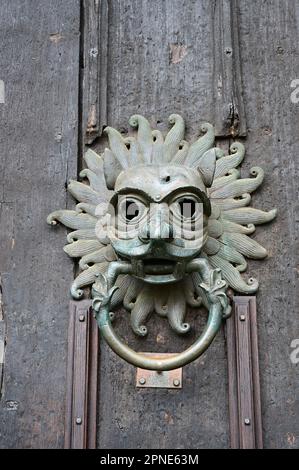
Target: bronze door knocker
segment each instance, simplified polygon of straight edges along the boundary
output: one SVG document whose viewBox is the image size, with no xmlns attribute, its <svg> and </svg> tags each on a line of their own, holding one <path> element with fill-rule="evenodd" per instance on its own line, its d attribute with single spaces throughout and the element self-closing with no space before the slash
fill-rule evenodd
<svg viewBox="0 0 299 470">
<path fill-rule="evenodd" d="M 146 369 L 161 371 L 182 367 L 199 357 L 208 347 L 221 327 L 222 321 L 230 315 L 231 307 L 226 293 L 228 286 L 240 293 L 255 293 L 259 282 L 251 277 L 246 282 L 240 274 L 247 269 L 246 258 L 263 259 L 267 254 L 266 250 L 249 236 L 255 229 L 255 225 L 271 221 L 276 215 L 276 209 L 266 212 L 249 207 L 252 192 L 262 184 L 264 173 L 260 167 L 252 167 L 251 178 L 241 178 L 238 168 L 244 157 L 245 151 L 243 144 L 236 142 L 231 144 L 229 156 L 214 145 L 214 127 L 206 122 L 200 129 L 205 134 L 191 144 L 184 140 L 185 127 L 183 117 L 174 113 L 168 120 L 173 125 L 165 138 L 159 130 L 152 130 L 148 121 L 140 115 L 130 117 L 130 125 L 138 131 L 125 139 L 116 129 L 106 127 L 110 147 L 101 156 L 89 149 L 85 155 L 86 168 L 79 175 L 87 180 L 87 184 L 71 180 L 67 189 L 79 202 L 74 210 L 58 210 L 49 215 L 47 221 L 54 226 L 58 221 L 73 230 L 67 237 L 68 243 L 63 250 L 71 257 L 78 258 L 81 271 L 72 284 L 71 293 L 76 300 L 83 296 L 83 287 L 92 285 L 92 304 L 102 336 L 116 353 L 131 364 Z M 136 335 L 147 335 L 146 319 L 153 312 L 168 318 L 171 329 L 181 334 L 188 332 L 191 326 L 185 322 L 186 306 L 199 307 L 202 303 L 209 313 L 206 327 L 194 344 L 183 352 L 165 359 L 156 359 L 137 353 L 123 343 L 113 330 L 111 319 L 114 310 L 121 303 L 131 314 L 131 326 Z"/>
</svg>

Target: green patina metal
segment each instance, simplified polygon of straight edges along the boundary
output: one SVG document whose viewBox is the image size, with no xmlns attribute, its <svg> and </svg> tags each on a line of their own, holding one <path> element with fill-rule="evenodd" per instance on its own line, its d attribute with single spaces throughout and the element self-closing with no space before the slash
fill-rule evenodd
<svg viewBox="0 0 299 470">
<path fill-rule="evenodd" d="M 264 172 L 260 167 L 251 168 L 251 178 L 241 178 L 238 168 L 244 157 L 245 151 L 241 143 L 232 143 L 229 156 L 214 146 L 214 128 L 208 122 L 200 128 L 204 134 L 191 144 L 184 140 L 184 119 L 175 113 L 168 119 L 173 126 L 165 137 L 157 130 L 152 130 L 148 121 L 140 115 L 132 116 L 129 122 L 138 132 L 126 139 L 116 130 L 110 127 L 106 128 L 110 146 L 101 156 L 90 150 L 84 155 L 87 166 L 80 174 L 89 184 L 71 181 L 67 189 L 79 201 L 75 211 L 60 210 L 48 215 L 48 223 L 55 225 L 58 221 L 75 231 L 68 234 L 68 244 L 63 248 L 68 255 L 79 259 L 81 272 L 74 281 L 71 290 L 72 296 L 77 299 L 83 296 L 83 286 L 92 285 L 93 306 L 101 332 L 113 350 L 129 362 L 145 369 L 168 370 L 180 367 L 195 359 L 206 350 L 220 328 L 222 319 L 230 315 L 230 307 L 226 291 L 228 286 L 241 293 L 255 293 L 259 283 L 251 277 L 246 282 L 240 274 L 248 268 L 245 257 L 259 259 L 266 257 L 266 250 L 248 236 L 254 232 L 255 226 L 272 220 L 276 214 L 276 209 L 266 212 L 249 207 L 252 192 L 263 182 Z M 147 335 L 146 319 L 153 312 L 168 318 L 171 327 L 178 333 L 186 333 L 191 327 L 185 320 L 186 306 L 199 307 L 202 303 L 209 312 L 208 322 L 204 331 L 191 348 L 178 355 L 162 360 L 141 356 L 122 343 L 113 330 L 110 319 L 111 313 L 121 302 L 131 314 L 132 329 L 139 336 Z"/>
</svg>

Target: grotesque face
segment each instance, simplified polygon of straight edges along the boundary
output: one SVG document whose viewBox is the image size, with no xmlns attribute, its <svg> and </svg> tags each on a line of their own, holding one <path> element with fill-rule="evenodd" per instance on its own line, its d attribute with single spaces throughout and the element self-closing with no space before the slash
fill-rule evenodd
<svg viewBox="0 0 299 470">
<path fill-rule="evenodd" d="M 120 258 L 130 260 L 134 268 L 134 275 L 150 283 L 169 283 L 177 281 L 184 276 L 186 262 L 198 255 L 207 238 L 207 223 L 210 212 L 210 204 L 206 194 L 206 189 L 200 174 L 196 169 L 185 168 L 180 165 L 166 165 L 160 166 L 142 165 L 135 168 L 130 168 L 119 175 L 115 184 L 115 193 L 111 201 L 111 216 L 108 231 L 109 238 L 114 249 Z"/>
<path fill-rule="evenodd" d="M 258 282 L 251 278 L 247 283 L 241 276 L 247 265 L 245 257 L 264 258 L 267 251 L 249 236 L 254 230 L 255 225 L 272 220 L 276 214 L 275 210 L 265 212 L 249 207 L 250 195 L 263 181 L 263 169 L 256 167 L 251 169 L 251 178 L 240 178 L 240 173 L 237 169 L 244 156 L 244 146 L 239 143 L 232 144 L 230 154 L 225 156 L 221 149 L 214 147 L 214 127 L 206 122 L 201 128 L 203 135 L 191 143 L 184 140 L 185 126 L 183 118 L 175 113 L 168 118 L 172 126 L 166 136 L 159 130 L 151 128 L 150 124 L 143 116 L 133 115 L 128 122 L 136 131 L 127 138 L 111 127 L 106 128 L 109 145 L 101 156 L 89 149 L 84 156 L 87 168 L 81 171 L 80 177 L 88 179 L 88 184 L 75 181 L 70 182 L 68 189 L 78 202 L 75 210 L 58 210 L 49 215 L 47 222 L 54 225 L 59 221 L 73 230 L 68 236 L 68 243 L 63 249 L 70 257 L 79 258 L 80 272 L 72 284 L 71 295 L 78 300 L 84 293 L 83 287 L 100 283 L 103 276 L 111 282 L 111 267 L 129 265 L 127 274 L 121 271 L 114 283 L 118 288 L 112 298 L 111 311 L 121 304 L 131 313 L 131 327 L 137 335 L 144 336 L 148 330 L 144 324 L 153 311 L 162 316 L 167 316 L 172 329 L 179 333 L 186 333 L 190 327 L 185 321 L 187 306 L 198 308 L 202 303 L 209 308 L 206 292 L 215 280 L 213 276 L 204 280 L 198 272 L 191 272 L 190 265 L 197 266 L 196 262 L 188 262 L 195 258 L 200 262 L 204 260 L 214 269 L 218 269 L 229 286 L 238 292 L 252 294 L 258 289 Z"/>
</svg>

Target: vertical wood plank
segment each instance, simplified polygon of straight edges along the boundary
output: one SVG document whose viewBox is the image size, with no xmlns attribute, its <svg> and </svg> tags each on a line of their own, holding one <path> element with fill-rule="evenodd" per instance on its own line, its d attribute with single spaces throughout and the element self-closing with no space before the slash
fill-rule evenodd
<svg viewBox="0 0 299 470">
<path fill-rule="evenodd" d="M 92 312 L 89 309 L 89 356 L 88 373 L 87 408 L 87 448 L 92 449 L 96 449 L 97 427 L 98 394 L 98 370 L 99 348 L 99 331 L 97 323 L 93 316 Z"/>
<path fill-rule="evenodd" d="M 83 23 L 82 21 L 83 34 L 82 55 L 83 53 L 82 76 L 82 133 L 83 141 L 87 144 L 91 144 L 95 138 L 101 135 L 103 127 L 107 124 L 107 84 L 108 24 L 108 0 L 102 0 L 94 1 L 88 0 L 84 0 L 82 5 L 83 11 L 82 10 Z"/>
<path fill-rule="evenodd" d="M 63 448 L 64 430 L 66 357 L 67 348 L 68 292 L 73 278 L 73 263 L 61 252 L 66 240 L 66 229 L 59 227 L 53 230 L 46 222 L 47 215 L 55 209 L 67 207 L 72 204 L 66 194 L 65 186 L 68 180 L 77 174 L 79 50 L 80 24 L 80 0 L 50 1 L 15 0 L 0 2 L 0 78 L 5 84 L 5 102 L 0 104 L 0 168 L 1 172 L 0 193 L 2 207 L 0 249 L 0 270 L 2 281 L 3 317 L 6 323 L 6 345 L 3 369 L 3 384 L 0 405 L 0 447 L 17 448 Z"/>
<path fill-rule="evenodd" d="M 213 27 L 214 35 L 214 48 L 213 53 L 214 67 L 213 82 L 214 94 L 214 121 L 216 136 L 233 136 L 246 136 L 246 121 L 244 105 L 239 45 L 239 37 L 238 4 L 237 0 L 220 0 L 215 3 Z"/>
<path fill-rule="evenodd" d="M 69 310 L 68 342 L 67 359 L 66 391 L 65 423 L 64 442 L 64 448 L 71 449 L 72 441 L 72 414 L 73 392 L 73 386 L 74 364 L 74 346 L 75 324 L 75 320 L 76 308 L 75 303 L 71 302 L 70 301 Z"/>
<path fill-rule="evenodd" d="M 213 14 L 215 2 L 203 2 L 196 0 L 110 0 L 109 5 L 109 37 L 107 95 L 108 100 L 107 115 L 108 124 L 119 129 L 124 136 L 131 132 L 127 121 L 132 114 L 141 113 L 150 120 L 151 124 L 164 133 L 169 130 L 168 115 L 179 112 L 186 120 L 187 140 L 194 141 L 198 136 L 201 123 L 207 121 L 213 122 L 215 109 L 213 94 Z M 227 448 L 229 440 L 227 400 L 227 379 L 225 345 L 223 331 L 217 337 L 205 355 L 197 361 L 184 368 L 184 385 L 182 390 L 156 390 L 155 395 L 149 390 L 135 390 L 135 368 L 116 356 L 103 341 L 99 343 L 101 348 L 99 373 L 98 448 L 161 448 L 186 447 L 197 448 L 216 447 Z M 204 328 L 206 317 L 204 312 L 190 311 L 188 317 L 193 329 L 188 335 L 181 337 L 175 334 L 164 320 L 153 314 L 148 323 L 149 334 L 147 338 L 139 338 L 132 332 L 127 312 L 122 309 L 115 320 L 115 327 L 122 338 L 133 348 L 140 351 L 165 352 L 177 352 L 191 345 L 200 331 Z M 93 142 L 93 148 L 101 154 L 107 144 L 107 139 L 103 136 Z M 108 408 L 105 397 L 114 396 Z M 217 409 L 217 424 L 215 420 L 215 409 Z M 145 419 L 145 410 L 150 419 Z"/>
<path fill-rule="evenodd" d="M 233 297 L 233 313 L 231 318 L 227 320 L 227 339 L 228 361 L 229 393 L 230 427 L 231 445 L 232 448 L 251 449 L 263 447 L 262 434 L 260 389 L 259 378 L 259 369 L 257 335 L 256 320 L 256 301 L 255 297 L 240 296 Z"/>
<path fill-rule="evenodd" d="M 254 402 L 253 383 L 251 363 L 252 354 L 255 352 L 251 350 L 250 337 L 250 323 L 248 305 L 237 301 L 234 304 L 235 310 L 236 332 L 236 346 L 238 385 L 239 420 L 240 449 L 255 449 L 255 431 L 254 408 Z"/>
<path fill-rule="evenodd" d="M 78 301 L 70 301 L 70 310 L 68 355 L 67 398 L 66 396 L 67 406 L 65 436 L 65 448 L 80 449 L 91 448 L 95 448 L 96 444 L 96 420 L 97 386 L 98 348 L 98 330 L 96 322 L 92 315 L 90 307 L 92 303 L 88 300 Z"/>
<path fill-rule="evenodd" d="M 72 415 L 72 448 L 79 449 L 86 448 L 86 425 L 87 397 L 87 388 L 88 351 L 88 323 L 89 319 L 88 310 L 82 304 L 77 306 L 75 313 L 75 333 L 74 338 L 73 381 L 73 395 L 72 400 L 73 404 Z"/>
<path fill-rule="evenodd" d="M 228 382 L 229 392 L 228 396 L 229 404 L 229 419 L 230 441 L 230 447 L 238 450 L 240 441 L 239 430 L 239 421 L 238 392 L 238 379 L 236 371 L 237 371 L 236 344 L 236 340 L 235 313 L 233 308 L 232 316 L 226 320 L 226 326 L 225 324 L 226 332 L 227 360 L 228 376 Z"/>
<path fill-rule="evenodd" d="M 259 355 L 258 337 L 257 324 L 257 312 L 256 299 L 255 296 L 252 300 L 252 308 L 250 314 L 250 337 L 252 352 L 251 358 L 253 375 L 252 373 L 253 398 L 255 418 L 255 430 L 256 446 L 259 450 L 263 448 L 263 439 L 262 418 L 261 399 L 260 378 Z"/>
<path fill-rule="evenodd" d="M 298 116 L 299 104 L 291 101 L 291 82 L 298 77 L 299 63 L 299 3 L 292 0 L 263 2 L 259 0 L 239 0 L 239 19 L 244 95 L 249 132 L 246 142 L 246 156 L 242 165 L 242 172 L 248 176 L 251 166 L 259 165 L 265 170 L 265 181 L 255 197 L 260 208 L 267 210 L 275 207 L 279 210 L 277 218 L 264 228 L 257 228 L 256 240 L 268 250 L 268 258 L 264 261 L 251 261 L 250 265 L 260 282 L 260 289 L 257 298 L 258 312 L 260 364 L 261 372 L 260 376 L 262 397 L 263 439 L 265 448 L 298 448 L 299 431 L 298 424 L 299 407 L 298 394 L 298 365 L 291 362 L 292 341 L 299 336 L 298 320 L 299 302 L 298 267 L 299 263 L 298 238 L 298 220 L 297 211 L 299 170 L 298 147 Z"/>
</svg>

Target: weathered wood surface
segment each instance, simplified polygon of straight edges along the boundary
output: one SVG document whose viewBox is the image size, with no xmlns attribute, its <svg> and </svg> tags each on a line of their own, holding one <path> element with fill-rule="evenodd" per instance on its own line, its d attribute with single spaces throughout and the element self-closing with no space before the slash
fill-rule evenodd
<svg viewBox="0 0 299 470">
<path fill-rule="evenodd" d="M 109 349 L 105 343 L 101 342 L 99 372 L 98 447 L 106 449 L 111 448 L 158 448 L 162 449 L 173 448 L 181 449 L 192 448 L 227 448 L 229 444 L 229 430 L 227 386 L 227 372 L 223 332 L 220 333 L 210 348 L 203 356 L 183 369 L 183 386 L 181 390 L 169 389 L 137 389 L 135 383 L 136 369 L 119 358 Z M 131 329 L 127 312 L 120 311 L 115 322 L 116 331 L 136 350 L 150 352 L 175 352 L 182 351 L 194 341 L 197 333 L 203 329 L 206 321 L 206 314 L 202 312 L 195 314 L 190 313 L 187 318 L 192 327 L 192 333 L 187 337 L 179 337 L 169 329 L 168 321 L 153 315 L 148 323 L 149 333 L 147 339 L 136 339 Z"/>
<path fill-rule="evenodd" d="M 96 446 L 96 436 L 97 428 L 96 424 L 97 396 L 98 354 L 98 343 L 99 331 L 98 326 L 91 309 L 91 300 L 83 300 L 81 301 L 70 301 L 70 313 L 68 335 L 67 387 L 66 394 L 65 439 L 64 447 L 67 449 L 94 449 Z"/>
<path fill-rule="evenodd" d="M 198 119 L 207 120 L 214 123 L 217 137 L 246 136 L 246 122 L 243 98 L 239 43 L 239 23 L 235 0 L 218 0 L 214 2 L 184 1 L 146 2 L 142 5 L 138 0 L 124 2 L 101 0 L 97 2 L 86 0 L 82 3 L 82 44 L 83 52 L 82 75 L 82 104 L 83 108 L 82 131 L 87 145 L 102 134 L 103 126 L 107 124 L 107 88 L 115 87 L 115 92 L 128 86 L 126 96 L 132 92 L 132 105 L 136 107 L 134 96 L 139 93 L 138 105 L 146 98 L 149 116 L 155 116 L 161 104 L 159 98 L 161 90 L 164 97 L 173 100 L 176 95 L 177 103 L 165 102 L 166 109 L 172 112 L 170 104 L 179 109 L 175 112 L 187 112 L 192 102 L 196 106 Z M 108 69 L 118 78 L 114 84 L 109 80 Z M 198 88 L 196 94 L 191 102 L 189 100 L 192 87 Z M 144 91 L 149 85 L 153 88 L 150 96 L 145 97 Z M 180 90 L 179 97 L 174 91 L 176 86 Z M 112 28 L 109 27 L 108 16 L 112 19 Z M 125 55 L 128 59 L 125 69 Z M 152 99 L 153 93 L 155 97 L 154 103 Z"/>
<path fill-rule="evenodd" d="M 156 0 L 141 2 L 137 0 L 114 0 L 109 2 L 108 61 L 108 116 L 109 123 L 113 122 L 114 127 L 122 127 L 124 131 L 128 128 L 127 117 L 136 112 L 141 112 L 158 123 L 162 130 L 166 129 L 168 116 L 174 112 L 184 115 L 191 135 L 198 134 L 200 121 L 215 121 L 215 93 L 217 98 L 217 105 L 223 109 L 225 125 L 216 127 L 220 135 L 231 135 L 227 126 L 228 111 L 233 100 L 238 98 L 234 90 L 242 83 L 234 82 L 232 75 L 232 64 L 235 59 L 235 54 L 227 54 L 227 48 L 232 46 L 233 37 L 229 28 L 233 16 L 228 0 L 220 0 L 216 2 L 193 0 L 183 0 L 162 1 Z M 221 89 L 214 89 L 214 76 L 221 74 Z M 239 113 L 242 120 L 241 91 Z M 220 61 L 214 63 L 215 50 Z M 214 26 L 217 19 L 221 32 Z M 235 66 L 235 76 L 238 76 L 238 67 Z M 224 9 L 226 16 L 222 15 Z"/>
<path fill-rule="evenodd" d="M 228 368 L 229 406 L 230 434 L 230 446 L 234 449 L 263 449 L 260 390 L 260 379 L 258 349 L 257 324 L 256 296 L 233 296 L 233 311 L 231 316 L 226 322 L 226 336 Z"/>
<path fill-rule="evenodd" d="M 82 92 L 81 96 L 82 104 L 82 140 L 89 144 L 98 136 L 102 134 L 103 127 L 107 125 L 107 79 L 108 57 L 108 0 L 102 0 L 96 1 L 85 0 L 82 2 L 82 19 L 81 30 L 82 34 L 81 43 L 83 54 L 82 62 L 81 78 Z"/>
<path fill-rule="evenodd" d="M 250 271 L 261 280 L 261 284 L 257 299 L 257 310 L 261 380 L 261 389 L 264 448 L 299 448 L 299 438 L 298 365 L 292 364 L 290 357 L 292 340 L 299 337 L 298 313 L 299 309 L 298 294 L 298 177 L 298 149 L 299 105 L 291 102 L 291 80 L 298 78 L 299 60 L 299 2 L 290 0 L 253 1 L 239 0 L 240 42 L 245 104 L 248 130 L 248 137 L 245 141 L 247 152 L 242 171 L 247 175 L 251 166 L 260 165 L 265 171 L 265 181 L 254 197 L 255 207 L 271 208 L 276 206 L 278 210 L 277 219 L 267 227 L 260 227 L 256 232 L 256 239 L 269 250 L 269 259 L 264 262 L 250 262 Z"/>
<path fill-rule="evenodd" d="M 169 128 L 167 120 L 171 113 L 181 113 L 186 119 L 188 137 L 196 137 L 199 133 L 200 122 L 214 119 L 213 94 L 213 50 L 214 36 L 213 23 L 214 7 L 213 2 L 185 1 L 109 1 L 109 36 L 107 86 L 107 123 L 121 130 L 124 135 L 128 133 L 128 118 L 133 114 L 139 113 L 148 117 L 152 124 L 164 132 Z M 183 390 L 137 390 L 135 386 L 135 369 L 117 357 L 102 342 L 100 353 L 99 382 L 98 447 L 103 448 L 180 448 L 229 447 L 227 372 L 223 332 L 203 357 L 184 369 Z M 127 313 L 122 311 L 115 323 L 120 335 L 134 348 L 140 351 L 177 352 L 187 348 L 203 328 L 206 320 L 205 314 L 189 314 L 194 327 L 192 334 L 182 338 L 172 332 L 166 322 L 156 315 L 150 320 L 148 339 L 138 339 L 132 334 Z M 102 150 L 106 144 L 105 136 L 95 141 L 94 149 Z M 111 397 L 108 407 L 105 397 Z"/>
<path fill-rule="evenodd" d="M 62 252 L 66 232 L 63 228 L 53 229 L 46 224 L 46 215 L 58 207 L 64 207 L 68 204 L 64 185 L 70 177 L 76 177 L 77 144 L 79 28 L 79 0 L 53 1 L 14 0 L 0 2 L 0 41 L 1 45 L 0 72 L 6 91 L 5 104 L 0 104 L 1 227 L 0 268 L 2 281 L 3 317 L 6 324 L 6 345 L 4 371 L 0 405 L 0 447 L 19 448 L 44 448 L 63 447 L 66 377 L 66 363 L 69 287 L 73 274 L 72 262 Z"/>
<path fill-rule="evenodd" d="M 264 186 L 254 197 L 258 207 L 279 208 L 278 220 L 269 226 L 258 229 L 256 238 L 270 250 L 267 262 L 250 262 L 250 272 L 260 279 L 261 287 L 258 297 L 258 320 L 261 363 L 262 406 L 265 447 L 298 447 L 298 382 L 296 367 L 290 360 L 290 342 L 298 336 L 298 297 L 296 291 L 297 261 L 294 203 L 297 199 L 298 168 L 295 151 L 298 141 L 298 106 L 290 102 L 290 81 L 295 78 L 298 64 L 298 2 L 286 1 L 284 8 L 278 0 L 248 2 L 242 0 L 234 3 L 234 8 L 238 7 L 240 51 L 244 98 L 248 129 L 247 154 L 242 172 L 247 173 L 251 166 L 260 165 L 267 171 Z M 212 17 L 218 2 L 141 2 L 115 1 L 109 3 L 108 124 L 121 128 L 126 135 L 128 128 L 127 119 L 129 115 L 138 112 L 147 116 L 164 131 L 167 117 L 172 112 L 180 112 L 186 119 L 190 136 L 195 136 L 201 119 L 213 120 L 213 24 Z M 133 391 L 134 373 L 131 367 L 121 362 L 102 344 L 101 350 L 100 393 L 102 397 L 113 395 L 114 399 L 109 410 L 100 400 L 98 446 L 103 447 L 228 447 L 227 412 L 227 381 L 223 340 L 220 336 L 206 355 L 204 368 L 195 363 L 185 369 L 186 380 L 182 391 Z M 172 337 L 167 346 L 168 329 L 152 319 L 152 339 L 148 341 L 148 352 L 158 346 L 160 335 L 164 338 L 163 351 L 181 350 L 186 341 Z M 133 338 L 121 318 L 119 330 L 130 343 L 144 350 L 145 346 Z M 96 149 L 106 144 L 104 139 L 97 142 Z"/>
<path fill-rule="evenodd" d="M 66 360 L 69 289 L 73 271 L 72 262 L 61 251 L 66 236 L 63 227 L 55 230 L 45 225 L 45 217 L 52 210 L 73 203 L 66 198 L 64 184 L 68 178 L 77 176 L 77 120 L 85 127 L 85 101 L 80 103 L 83 115 L 78 114 L 79 39 L 80 0 L 57 1 L 7 0 L 0 3 L 1 76 L 6 86 L 6 104 L 0 104 L 0 169 L 2 177 L 0 187 L 0 264 L 3 311 L 7 338 L 0 412 L 0 447 L 63 447 L 66 376 Z M 248 137 L 245 141 L 247 152 L 242 171 L 247 174 L 251 166 L 260 165 L 266 170 L 265 183 L 254 197 L 256 206 L 279 209 L 277 221 L 256 231 L 256 239 L 269 248 L 270 258 L 265 262 L 250 262 L 250 272 L 262 280 L 257 300 L 264 448 L 298 448 L 298 367 L 290 361 L 291 341 L 298 337 L 298 266 L 296 214 L 298 195 L 298 104 L 290 102 L 291 81 L 298 78 L 299 8 L 298 0 L 251 0 L 239 0 L 233 3 L 239 8 L 238 22 L 239 46 Z M 167 116 L 176 111 L 186 118 L 188 137 L 197 135 L 200 122 L 207 120 L 213 122 L 215 113 L 215 24 L 213 18 L 218 2 L 194 0 L 109 0 L 107 81 L 103 80 L 101 61 L 92 71 L 102 78 L 98 89 L 101 109 L 99 131 L 104 121 L 127 132 L 129 116 L 137 112 L 145 115 L 162 130 L 167 130 Z M 224 337 L 220 333 L 213 345 L 201 359 L 185 368 L 183 390 L 136 390 L 134 386 L 134 369 L 116 357 L 105 345 L 101 344 L 98 447 L 178 448 L 229 447 L 226 352 Z M 126 315 L 122 314 L 116 322 L 119 332 L 139 350 L 171 352 L 186 348 L 186 340 L 169 334 L 168 326 L 155 316 L 149 321 L 149 340 L 136 340 L 131 333 Z M 191 313 L 191 323 L 199 329 L 204 326 L 204 314 L 196 322 Z M 104 137 L 94 141 L 97 150 L 105 145 Z M 5 330 L 0 312 L 0 341 Z M 81 97 L 86 96 L 81 82 Z"/>
<path fill-rule="evenodd" d="M 213 73 L 213 107 L 214 111 L 213 120 L 217 136 L 227 137 L 246 136 L 247 132 L 246 125 L 245 109 L 243 99 L 243 89 L 240 58 L 239 35 L 239 21 L 238 0 L 218 0 L 214 2 L 213 25 L 214 36 L 213 59 L 214 66 Z"/>
</svg>

